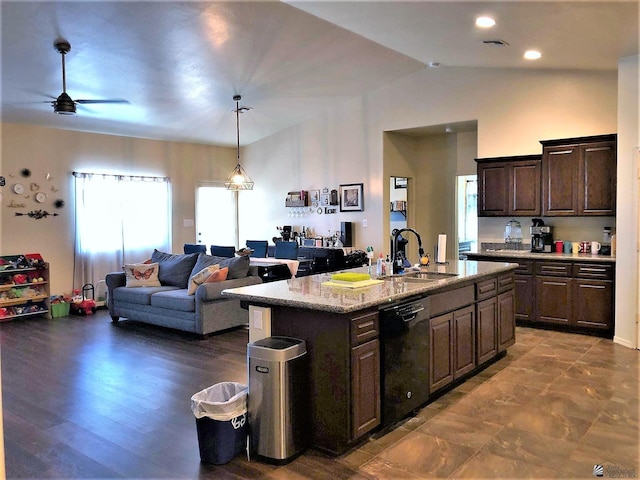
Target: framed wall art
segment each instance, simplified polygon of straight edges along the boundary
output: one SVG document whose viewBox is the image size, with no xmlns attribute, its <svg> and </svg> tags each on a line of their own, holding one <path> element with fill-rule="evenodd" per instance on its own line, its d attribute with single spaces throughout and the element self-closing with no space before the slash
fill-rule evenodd
<svg viewBox="0 0 640 480">
<path fill-rule="evenodd" d="M 356 183 L 354 184 L 340 184 L 340 212 L 355 211 L 364 211 L 363 183 Z"/>
</svg>

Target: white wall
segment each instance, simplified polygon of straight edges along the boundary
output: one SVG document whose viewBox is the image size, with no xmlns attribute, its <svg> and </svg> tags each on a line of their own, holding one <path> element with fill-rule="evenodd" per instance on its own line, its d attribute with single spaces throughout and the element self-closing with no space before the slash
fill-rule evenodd
<svg viewBox="0 0 640 480">
<path fill-rule="evenodd" d="M 119 173 L 123 174 L 169 176 L 172 184 L 173 251 L 181 252 L 183 243 L 195 241 L 195 227 L 183 227 L 183 219 L 194 219 L 195 205 L 195 184 L 197 180 L 224 180 L 236 163 L 236 149 L 85 133 L 13 124 L 2 124 L 2 173 L 7 179 L 7 187 L 3 187 L 3 196 L 1 214 L 2 236 L 0 240 L 1 255 L 38 252 L 51 264 L 51 294 L 70 293 L 73 287 L 73 253 L 74 239 L 72 189 L 73 183 L 71 172 L 76 171 Z M 32 198 L 24 199 L 12 193 L 11 186 L 19 181 L 27 186 L 32 182 L 38 183 L 50 195 L 46 204 L 36 204 Z M 60 215 L 37 220 L 24 216 L 14 216 L 15 212 L 26 212 L 40 208 Z M 61 209 L 53 208 L 52 201 L 57 198 L 64 200 L 66 205 Z M 11 200 L 24 203 L 26 208 L 7 208 Z M 28 167 L 33 174 L 28 178 L 21 178 L 20 170 Z M 109 205 L 105 204 L 103 210 L 95 212 L 96 216 L 109 215 Z M 50 180 L 45 179 L 47 174 L 51 176 Z"/>
<path fill-rule="evenodd" d="M 243 163 L 256 181 L 255 202 L 241 203 L 241 237 L 261 235 L 287 220 L 284 197 L 288 189 L 311 189 L 351 182 L 365 182 L 365 211 L 361 213 L 338 214 L 334 220 L 313 214 L 303 221 L 323 232 L 331 220 L 338 224 L 340 219 L 356 222 L 356 245 L 361 248 L 370 244 L 378 251 L 388 249 L 388 187 L 386 179 L 391 175 L 412 176 L 411 172 L 389 170 L 384 164 L 383 133 L 424 126 L 478 120 L 477 157 L 541 153 L 539 140 L 617 132 L 617 72 L 588 71 L 580 72 L 458 68 L 439 68 L 420 71 L 334 109 L 328 114 L 310 120 L 251 145 L 245 149 Z M 474 173 L 475 165 L 468 163 L 465 173 Z M 251 218 L 244 217 L 242 208 L 251 211 Z M 368 228 L 361 227 L 363 219 L 367 219 Z M 452 170 L 459 173 L 462 169 L 459 165 Z"/>
<path fill-rule="evenodd" d="M 620 59 L 618 78 L 618 164 L 617 179 L 617 222 L 616 226 L 617 244 L 616 281 L 616 323 L 614 341 L 632 347 L 638 347 L 637 323 L 638 319 L 640 291 L 638 253 L 638 247 L 640 240 L 640 223 L 639 192 L 638 185 L 640 174 L 639 156 L 637 149 L 640 144 L 639 99 L 639 72 L 640 56 Z"/>
</svg>

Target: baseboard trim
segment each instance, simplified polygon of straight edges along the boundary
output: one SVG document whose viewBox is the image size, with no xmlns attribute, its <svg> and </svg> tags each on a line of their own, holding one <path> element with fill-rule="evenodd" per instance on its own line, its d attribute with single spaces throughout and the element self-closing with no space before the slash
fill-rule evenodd
<svg viewBox="0 0 640 480">
<path fill-rule="evenodd" d="M 636 346 L 632 344 L 633 343 L 628 340 L 624 339 L 614 335 L 613 342 L 632 349 L 636 349 Z"/>
</svg>

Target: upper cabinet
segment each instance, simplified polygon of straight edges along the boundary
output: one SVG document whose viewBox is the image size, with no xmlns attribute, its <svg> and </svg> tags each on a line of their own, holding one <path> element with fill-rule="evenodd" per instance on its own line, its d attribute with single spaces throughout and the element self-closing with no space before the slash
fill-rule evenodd
<svg viewBox="0 0 640 480">
<path fill-rule="evenodd" d="M 478 187 L 478 216 L 482 217 L 495 216 L 541 216 L 541 155 L 527 155 L 525 156 L 500 157 L 477 159 Z"/>
<path fill-rule="evenodd" d="M 542 141 L 543 146 L 542 167 L 542 216 L 614 216 L 616 196 L 616 154 L 617 134 L 598 136 Z"/>
</svg>

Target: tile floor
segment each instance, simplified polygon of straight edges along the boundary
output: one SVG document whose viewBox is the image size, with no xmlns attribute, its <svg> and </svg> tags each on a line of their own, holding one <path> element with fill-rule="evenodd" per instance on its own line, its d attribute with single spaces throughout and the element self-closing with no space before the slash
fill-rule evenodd
<svg viewBox="0 0 640 480">
<path fill-rule="evenodd" d="M 639 473 L 639 402 L 638 385 L 640 352 L 600 338 L 518 327 L 517 343 L 509 349 L 506 357 L 421 410 L 416 416 L 405 420 L 388 433 L 380 433 L 339 460 L 365 476 L 382 479 L 467 478 L 593 478 L 594 464 L 604 466 L 604 477 L 625 475 L 637 477 Z"/>
</svg>

